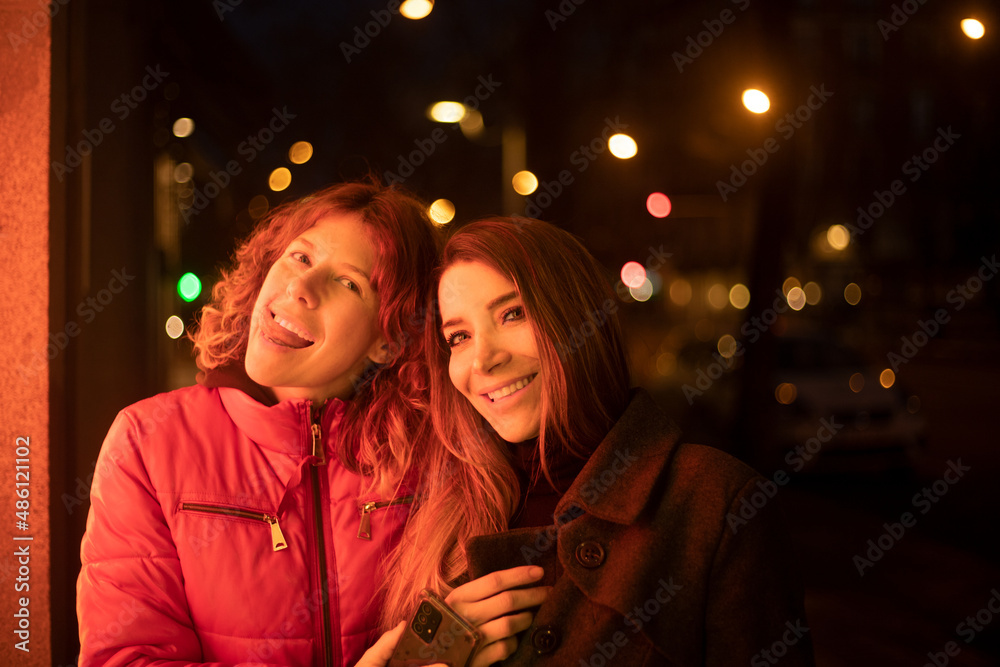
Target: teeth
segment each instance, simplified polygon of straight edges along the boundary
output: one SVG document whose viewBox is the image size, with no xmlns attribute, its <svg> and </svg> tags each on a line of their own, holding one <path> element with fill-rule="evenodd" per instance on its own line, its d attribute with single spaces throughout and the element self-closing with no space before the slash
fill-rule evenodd
<svg viewBox="0 0 1000 667">
<path fill-rule="evenodd" d="M 307 341 L 311 342 L 315 342 L 314 338 L 310 336 L 307 332 L 297 327 L 291 323 L 275 315 L 274 320 L 281 326 Z"/>
<path fill-rule="evenodd" d="M 510 385 L 489 393 L 487 395 L 492 401 L 505 397 L 527 386 L 537 375 L 537 373 L 525 378 L 521 379 L 515 382 Z"/>
</svg>

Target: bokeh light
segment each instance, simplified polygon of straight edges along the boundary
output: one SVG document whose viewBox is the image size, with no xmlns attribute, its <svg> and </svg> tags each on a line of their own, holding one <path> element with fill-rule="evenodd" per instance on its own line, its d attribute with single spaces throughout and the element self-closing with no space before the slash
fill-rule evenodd
<svg viewBox="0 0 1000 667">
<path fill-rule="evenodd" d="M 799 312 L 806 304 L 806 296 L 801 287 L 792 287 L 789 291 L 786 297 L 787 302 L 792 309 Z"/>
<path fill-rule="evenodd" d="M 780 383 L 775 390 L 775 397 L 778 402 L 785 405 L 789 405 L 795 401 L 797 397 L 797 386 L 791 383 Z"/>
<path fill-rule="evenodd" d="M 672 209 L 672 204 L 669 198 L 664 194 L 660 192 L 654 192 L 647 197 L 646 206 L 648 212 L 653 216 L 657 218 L 664 218 L 668 216 Z"/>
<path fill-rule="evenodd" d="M 726 334 L 719 338 L 717 345 L 717 349 L 720 355 L 727 359 L 733 357 L 736 352 L 737 344 L 733 336 L 728 334 Z"/>
<path fill-rule="evenodd" d="M 193 167 L 191 163 L 183 162 L 175 166 L 173 174 L 174 180 L 178 183 L 187 183 L 193 178 Z"/>
<path fill-rule="evenodd" d="M 881 372 L 879 380 L 882 387 L 887 388 L 892 387 L 895 381 L 895 374 L 893 370 L 887 368 Z"/>
<path fill-rule="evenodd" d="M 829 227 L 826 235 L 829 245 L 836 250 L 843 250 L 850 244 L 850 234 L 845 226 L 838 224 L 834 224 Z"/>
<path fill-rule="evenodd" d="M 744 309 L 749 305 L 750 299 L 750 293 L 748 288 L 741 283 L 737 283 L 729 290 L 729 303 L 735 308 L 740 310 Z"/>
<path fill-rule="evenodd" d="M 177 292 L 182 299 L 187 302 L 192 302 L 201 294 L 202 288 L 202 284 L 200 280 L 194 273 L 188 272 L 181 276 L 177 284 Z"/>
<path fill-rule="evenodd" d="M 450 200 L 441 198 L 434 201 L 428 209 L 428 213 L 433 222 L 439 225 L 444 225 L 452 221 L 455 215 L 455 206 Z"/>
<path fill-rule="evenodd" d="M 742 95 L 742 101 L 745 107 L 751 112 L 760 114 L 766 112 L 770 107 L 770 102 L 768 96 L 763 92 L 757 89 L 746 89 Z"/>
<path fill-rule="evenodd" d="M 859 393 L 864 388 L 865 382 L 864 376 L 860 373 L 854 373 L 849 380 L 849 385 L 851 390 L 855 393 Z"/>
<path fill-rule="evenodd" d="M 168 336 L 172 339 L 178 339 L 184 332 L 185 327 L 182 319 L 176 315 L 172 315 L 167 320 L 165 324 L 165 329 Z"/>
<path fill-rule="evenodd" d="M 961 27 L 964 33 L 971 39 L 979 39 L 983 37 L 985 33 L 985 27 L 980 21 L 970 18 L 966 18 L 961 21 Z"/>
<path fill-rule="evenodd" d="M 531 171 L 523 170 L 518 172 L 513 176 L 512 181 L 513 188 L 518 194 L 525 195 L 530 195 L 538 188 L 538 179 Z"/>
<path fill-rule="evenodd" d="M 856 305 L 860 302 L 862 294 L 860 286 L 852 282 L 847 285 L 844 290 L 844 297 L 848 304 L 852 305 Z"/>
<path fill-rule="evenodd" d="M 729 302 L 729 292 L 724 285 L 720 283 L 715 283 L 709 289 L 707 295 L 709 305 L 716 310 L 722 310 Z"/>
<path fill-rule="evenodd" d="M 459 122 L 459 125 L 464 136 L 470 139 L 476 139 L 481 135 L 484 129 L 484 120 L 482 114 L 477 109 L 466 108 L 466 112 Z"/>
<path fill-rule="evenodd" d="M 620 273 L 621 279 L 624 284 L 630 288 L 640 288 L 647 279 L 645 268 L 637 262 L 633 261 L 629 261 L 622 266 Z"/>
<path fill-rule="evenodd" d="M 686 306 L 691 300 L 693 292 L 691 285 L 686 279 L 680 278 L 671 282 L 669 289 L 669 295 L 672 302 L 679 306 Z"/>
<path fill-rule="evenodd" d="M 461 121 L 466 114 L 466 108 L 461 102 L 447 101 L 442 101 L 434 104 L 428 109 L 427 116 L 433 121 L 445 123 L 455 123 Z"/>
<path fill-rule="evenodd" d="M 298 141 L 291 146 L 288 153 L 289 159 L 293 164 L 303 164 L 309 161 L 313 155 L 313 148 L 312 144 L 306 141 Z"/>
<path fill-rule="evenodd" d="M 789 277 L 783 282 L 782 289 L 782 293 L 787 297 L 791 289 L 798 287 L 801 288 L 801 283 L 797 278 L 793 277 Z"/>
<path fill-rule="evenodd" d="M 816 305 L 821 301 L 822 295 L 822 289 L 818 283 L 811 281 L 805 284 L 802 288 L 808 305 Z"/>
<path fill-rule="evenodd" d="M 268 184 L 271 190 L 278 192 L 285 190 L 291 185 L 291 171 L 285 167 L 279 167 L 271 172 L 268 180 Z"/>
<path fill-rule="evenodd" d="M 642 283 L 637 287 L 629 287 L 629 293 L 636 301 L 643 302 L 648 301 L 651 297 L 653 293 L 653 286 L 651 282 L 648 278 L 644 278 Z"/>
<path fill-rule="evenodd" d="M 174 135 L 179 138 L 184 138 L 189 136 L 194 132 L 195 126 L 194 122 L 191 118 L 184 117 L 176 119 L 171 129 Z"/>
<path fill-rule="evenodd" d="M 248 205 L 248 212 L 252 220 L 259 220 L 269 209 L 270 205 L 266 196 L 262 195 L 257 195 L 251 199 Z"/>
<path fill-rule="evenodd" d="M 608 147 L 612 155 L 620 159 L 629 159 L 633 157 L 637 154 L 637 145 L 634 139 L 627 134 L 619 133 L 611 136 L 608 140 Z"/>
<path fill-rule="evenodd" d="M 433 0 L 405 0 L 399 8 L 400 13 L 405 17 L 412 20 L 418 20 L 424 18 L 430 14 L 434 6 Z"/>
</svg>

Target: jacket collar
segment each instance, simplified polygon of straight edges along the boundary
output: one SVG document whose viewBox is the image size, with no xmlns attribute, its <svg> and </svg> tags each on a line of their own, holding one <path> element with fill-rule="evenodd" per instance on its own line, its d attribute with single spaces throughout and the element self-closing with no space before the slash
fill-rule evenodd
<svg viewBox="0 0 1000 667">
<path fill-rule="evenodd" d="M 642 389 L 634 389 L 626 410 L 605 437 L 557 506 L 556 516 L 563 516 L 573 505 L 598 518 L 626 525 L 633 523 L 647 504 L 661 472 L 668 464 L 679 441 L 680 431 L 655 403 L 650 395 Z"/>
<path fill-rule="evenodd" d="M 276 402 L 263 388 L 248 377 L 241 362 L 198 373 L 197 382 L 204 386 L 218 388 L 220 397 L 228 413 L 239 429 L 260 446 L 295 457 L 303 457 L 311 455 L 313 412 L 314 408 L 321 410 L 322 439 L 327 459 L 333 453 L 331 435 L 345 412 L 346 404 L 339 399 L 331 399 L 321 406 L 314 406 L 313 402 L 307 399 Z"/>
</svg>

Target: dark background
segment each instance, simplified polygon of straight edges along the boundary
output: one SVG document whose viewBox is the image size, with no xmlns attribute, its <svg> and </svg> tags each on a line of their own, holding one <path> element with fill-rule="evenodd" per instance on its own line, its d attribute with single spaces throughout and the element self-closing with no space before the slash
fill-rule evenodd
<svg viewBox="0 0 1000 667">
<path fill-rule="evenodd" d="M 998 300 L 993 259 L 998 247 L 997 14 L 994 3 L 966 2 L 641 2 L 635 1 L 439 2 L 428 18 L 412 22 L 378 2 L 232 2 L 72 0 L 53 15 L 53 161 L 69 165 L 82 140 L 93 145 L 66 174 L 53 170 L 53 332 L 75 322 L 81 329 L 52 364 L 53 622 L 55 664 L 74 663 L 77 647 L 73 594 L 90 484 L 101 441 L 117 410 L 148 395 L 194 382 L 188 343 L 167 338 L 163 323 L 174 313 L 189 323 L 237 240 L 253 227 L 250 201 L 263 194 L 271 206 L 340 180 L 416 165 L 404 183 L 428 200 L 447 198 L 456 204 L 455 225 L 487 214 L 532 214 L 578 234 L 614 277 L 626 260 L 646 264 L 656 290 L 646 303 L 624 296 L 619 305 L 629 335 L 636 383 L 648 388 L 694 440 L 725 448 L 785 482 L 769 500 L 783 506 L 807 589 L 807 618 L 820 665 L 923 664 L 953 640 L 960 651 L 948 664 L 998 664 L 1000 623 L 987 608 L 972 639 L 957 626 L 984 608 L 1000 583 L 993 480 L 1000 467 L 994 430 Z M 435 101 L 473 96 L 479 87 L 485 130 L 478 140 L 427 119 L 425 109 Z M 504 140 L 522 131 L 526 163 L 551 197 L 513 195 L 504 165 Z M 604 151 L 584 159 L 581 149 L 599 138 L 610 120 L 637 140 L 638 156 L 620 161 Z M 883 212 L 841 252 L 823 245 L 831 224 L 853 224 L 881 198 Z M 907 510 L 917 521 L 860 575 L 856 561 Z M 779 295 L 789 276 L 821 286 L 822 300 L 793 312 Z M 748 308 L 712 307 L 707 290 L 742 283 L 751 291 Z M 178 299 L 175 282 L 186 270 L 200 275 L 207 288 L 192 305 Z M 743 108 L 739 95 L 750 86 L 768 92 L 772 109 L 758 117 Z M 259 151 L 243 142 L 267 128 L 277 109 L 290 119 Z M 645 211 L 646 196 L 656 190 L 670 195 L 674 212 L 660 220 Z M 306 165 L 290 164 L 287 149 L 300 139 L 313 143 L 315 155 Z M 267 190 L 268 175 L 279 166 L 291 169 L 292 185 L 280 194 Z M 972 16 L 986 24 L 986 37 L 973 42 L 960 31 L 959 20 Z M 727 333 L 742 343 L 738 355 L 721 357 L 718 340 Z M 170 128 L 180 116 L 194 119 L 194 134 L 177 139 Z M 798 397 L 787 406 L 775 400 L 779 383 L 795 383 Z M 743 168 L 746 181 L 722 197 L 719 184 Z M 125 288 L 99 301 L 116 272 L 130 277 Z M 671 300 L 669 287 L 687 282 L 692 291 L 687 304 Z M 951 461 L 970 468 L 953 485 L 942 481 Z M 878 374 L 890 366 L 897 353 L 895 384 L 880 388 Z M 848 282 L 859 285 L 863 298 L 852 306 L 842 296 Z M 925 513 L 912 499 L 926 487 L 936 498 Z M 193 181 L 178 183 L 173 172 L 181 162 L 192 165 Z M 447 138 L 413 159 L 439 127 Z M 786 453 L 815 441 L 809 460 Z M 854 372 L 865 377 L 863 391 L 848 388 Z M 926 171 L 906 166 L 916 156 L 927 158 Z M 843 424 L 830 439 L 823 423 Z M 240 173 L 222 177 L 232 160 Z"/>
</svg>

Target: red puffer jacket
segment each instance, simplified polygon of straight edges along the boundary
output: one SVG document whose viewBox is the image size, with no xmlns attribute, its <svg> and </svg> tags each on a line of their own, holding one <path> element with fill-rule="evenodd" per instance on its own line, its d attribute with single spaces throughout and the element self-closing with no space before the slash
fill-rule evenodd
<svg viewBox="0 0 1000 667">
<path fill-rule="evenodd" d="M 345 404 L 333 399 L 314 416 L 310 401 L 287 401 L 268 407 L 236 388 L 195 386 L 155 396 L 120 412 L 103 444 L 94 479 L 77 592 L 81 639 L 80 665 L 192 665 L 349 665 L 355 663 L 376 635 L 383 558 L 399 539 L 412 497 L 405 488 L 393 499 L 359 498 L 363 479 L 345 469 L 335 456 L 335 435 Z"/>
</svg>

